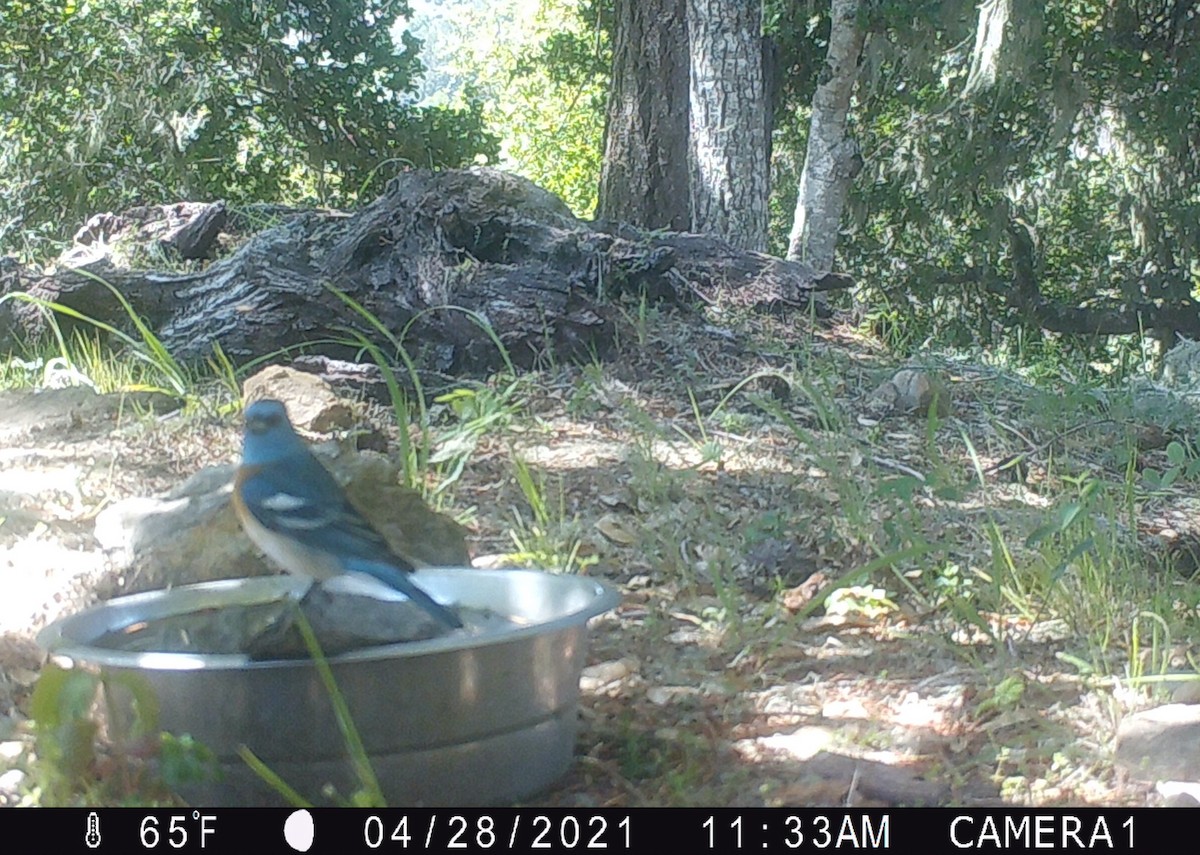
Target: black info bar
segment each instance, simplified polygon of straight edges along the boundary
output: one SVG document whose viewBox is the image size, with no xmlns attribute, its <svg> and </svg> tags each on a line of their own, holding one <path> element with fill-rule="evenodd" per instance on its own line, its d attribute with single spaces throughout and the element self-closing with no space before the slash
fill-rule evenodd
<svg viewBox="0 0 1200 855">
<path fill-rule="evenodd" d="M 791 853 L 881 851 L 924 853 L 1008 852 L 1068 853 L 1073 852 L 1156 853 L 1195 850 L 1197 813 L 1189 810 L 1126 808 L 985 809 L 925 808 L 865 809 L 545 808 L 446 809 L 258 808 L 187 808 L 167 809 L 108 808 L 12 809 L 0 812 L 0 838 L 10 846 L 57 853 L 257 853 L 422 853 L 426 852 L 619 853 Z"/>
</svg>

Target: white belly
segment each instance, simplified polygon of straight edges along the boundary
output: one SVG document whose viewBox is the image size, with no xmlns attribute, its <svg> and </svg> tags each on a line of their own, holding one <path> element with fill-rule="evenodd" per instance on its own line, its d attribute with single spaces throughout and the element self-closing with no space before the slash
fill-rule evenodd
<svg viewBox="0 0 1200 855">
<path fill-rule="evenodd" d="M 282 537 L 262 526 L 252 515 L 247 513 L 242 520 L 244 528 L 252 541 L 269 559 L 286 571 L 297 575 L 310 577 L 320 581 L 330 578 L 342 572 L 340 565 L 327 553 L 307 547 L 291 539 Z"/>
</svg>

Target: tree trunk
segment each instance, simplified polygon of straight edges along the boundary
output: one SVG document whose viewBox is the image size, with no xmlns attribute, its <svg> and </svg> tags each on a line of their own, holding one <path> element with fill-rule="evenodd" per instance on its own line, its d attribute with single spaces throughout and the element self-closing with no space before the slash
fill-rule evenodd
<svg viewBox="0 0 1200 855">
<path fill-rule="evenodd" d="M 689 144 L 691 230 L 718 236 L 736 246 L 761 252 L 766 249 L 769 178 L 766 141 L 767 101 L 764 77 L 761 0 L 687 0 L 687 22 L 690 44 L 690 131 Z"/>
<path fill-rule="evenodd" d="M 857 145 L 847 134 L 847 114 L 865 34 L 858 0 L 832 0 L 831 31 L 827 56 L 813 100 L 805 164 L 801 179 L 787 257 L 794 260 L 802 260 L 818 270 L 832 270 L 841 217 L 851 182 L 861 168 L 862 162 Z"/>
<path fill-rule="evenodd" d="M 970 98 L 991 87 L 996 81 L 1000 53 L 1005 37 L 1005 32 L 1012 17 L 1012 0 L 986 0 L 978 7 L 978 24 L 976 29 L 975 44 L 966 83 L 963 90 L 963 98 Z"/>
<path fill-rule="evenodd" d="M 690 230 L 687 153 L 688 68 L 685 0 L 617 0 L 611 89 L 609 98 L 597 215 L 598 219 L 624 222 L 646 229 Z"/>
</svg>

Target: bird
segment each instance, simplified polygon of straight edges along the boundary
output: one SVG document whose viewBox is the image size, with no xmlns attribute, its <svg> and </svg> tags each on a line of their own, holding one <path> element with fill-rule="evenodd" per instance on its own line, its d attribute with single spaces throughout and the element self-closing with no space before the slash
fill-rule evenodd
<svg viewBox="0 0 1200 855">
<path fill-rule="evenodd" d="M 416 567 L 393 550 L 381 534 L 355 508 L 328 470 L 316 458 L 292 426 L 283 402 L 263 398 L 246 407 L 242 460 L 235 476 L 232 503 L 247 535 L 270 559 L 289 572 L 321 582 L 345 575 L 383 584 L 407 597 L 448 629 L 462 628 L 462 619 L 415 584 L 410 577 Z"/>
</svg>

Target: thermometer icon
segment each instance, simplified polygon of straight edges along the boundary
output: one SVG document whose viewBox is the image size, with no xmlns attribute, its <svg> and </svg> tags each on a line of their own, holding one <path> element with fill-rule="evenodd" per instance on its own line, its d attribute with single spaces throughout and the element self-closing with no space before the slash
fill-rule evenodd
<svg viewBox="0 0 1200 855">
<path fill-rule="evenodd" d="M 94 810 L 88 813 L 87 822 L 87 830 L 85 836 L 85 842 L 88 847 L 94 849 L 100 845 L 101 839 L 99 828 L 99 819 L 98 815 Z"/>
</svg>

